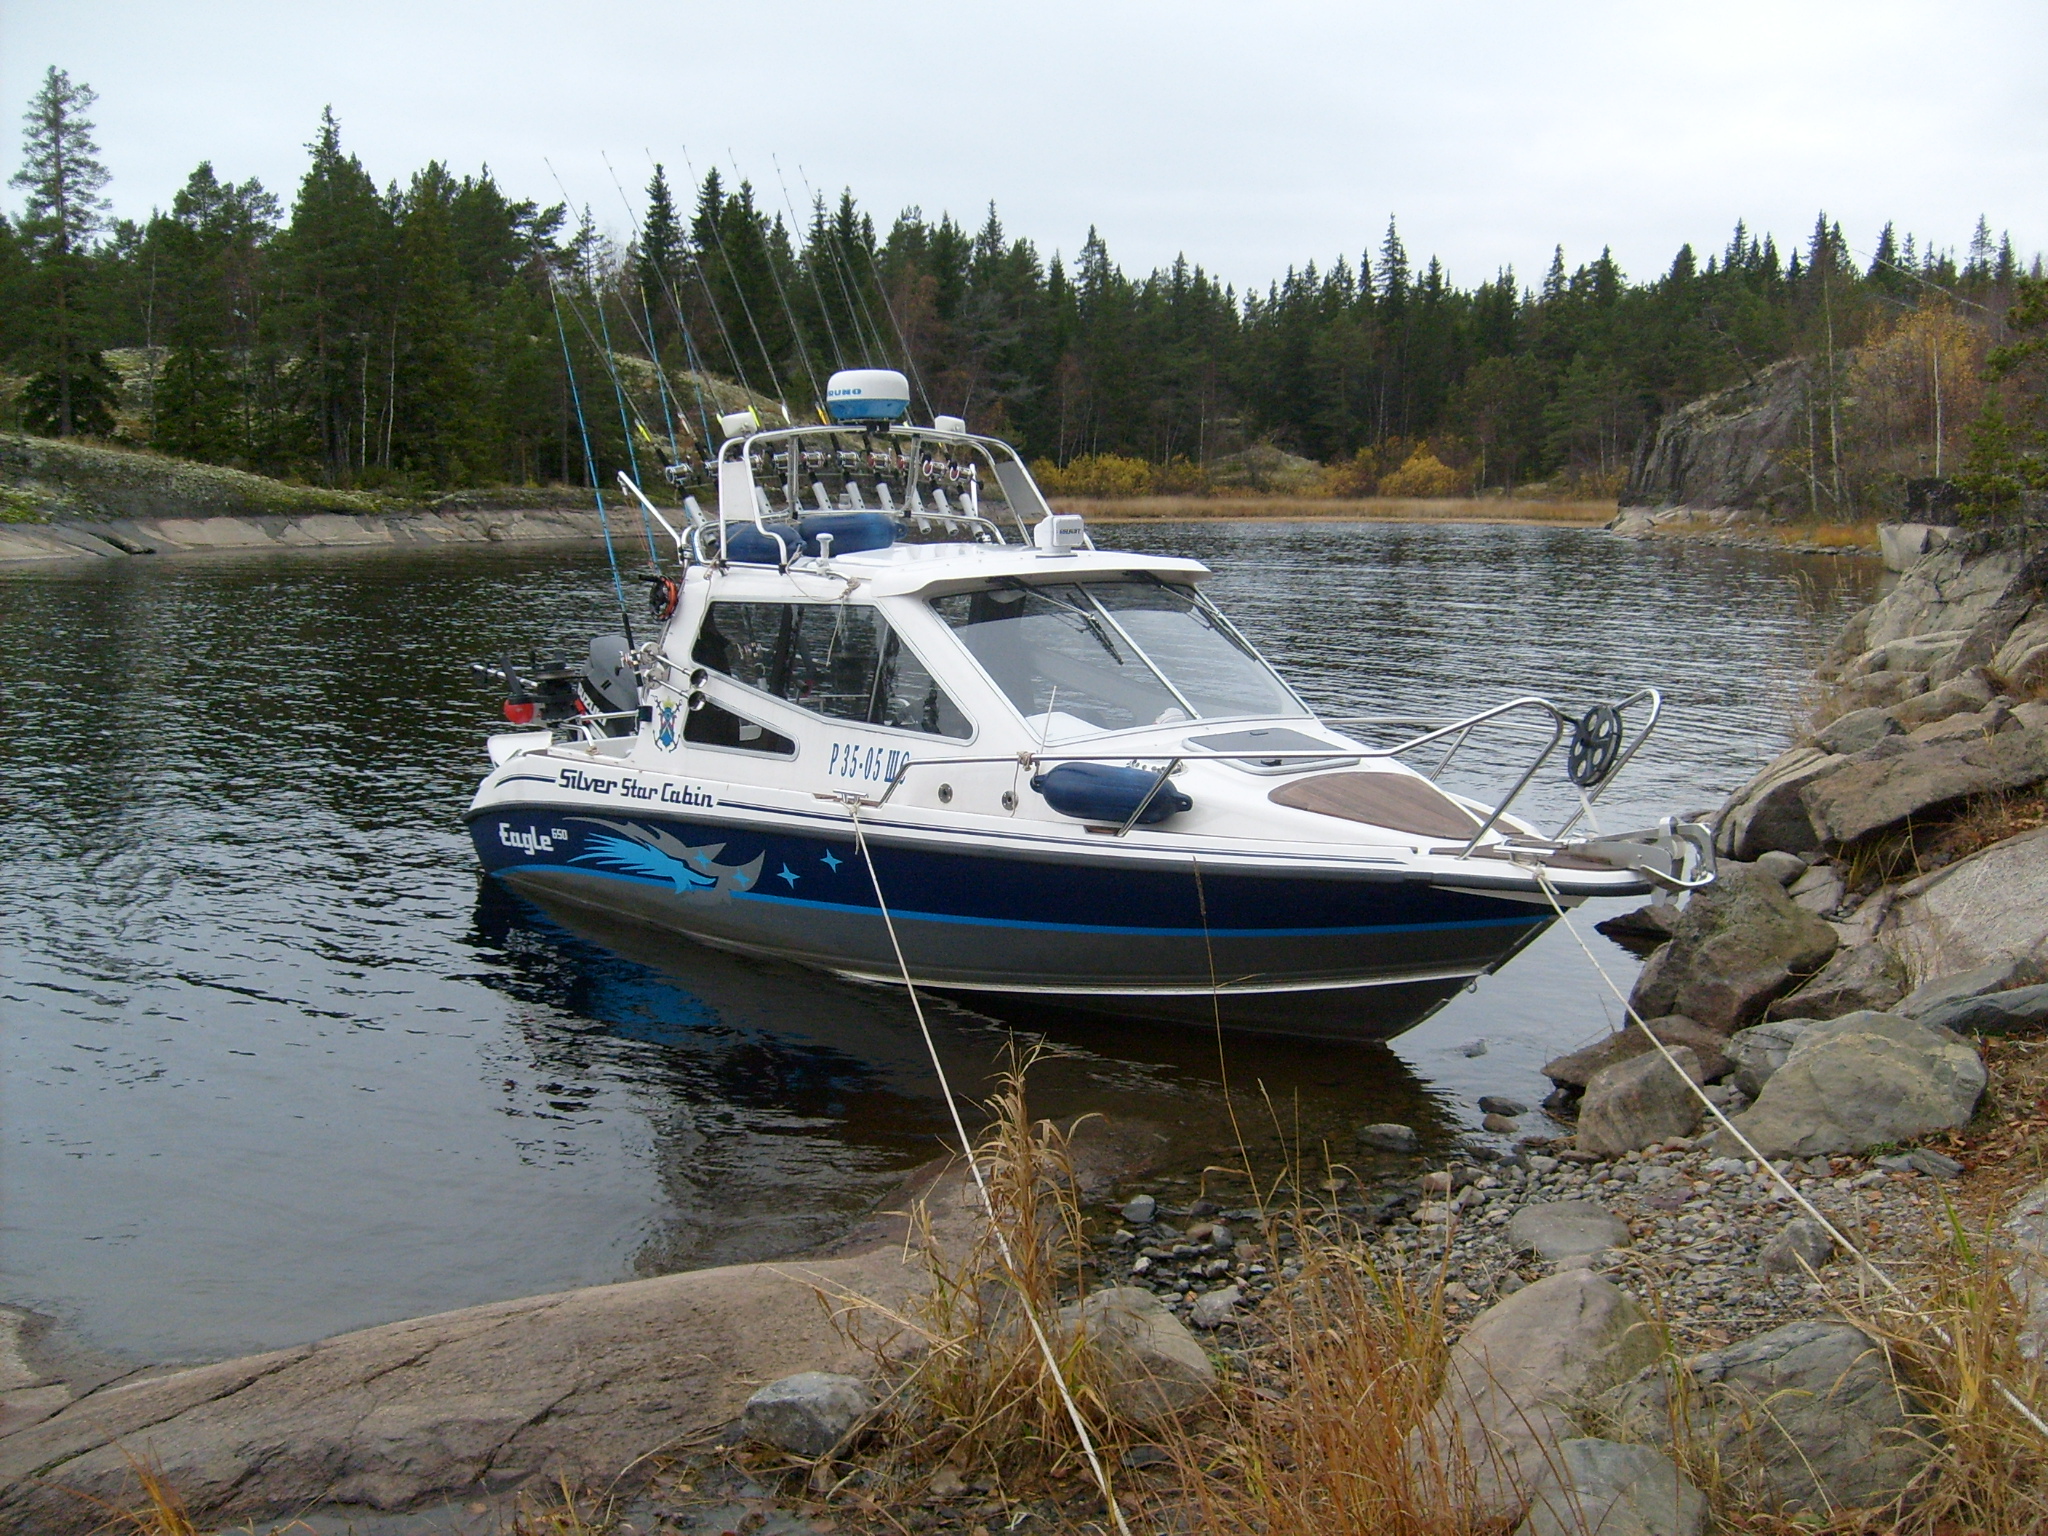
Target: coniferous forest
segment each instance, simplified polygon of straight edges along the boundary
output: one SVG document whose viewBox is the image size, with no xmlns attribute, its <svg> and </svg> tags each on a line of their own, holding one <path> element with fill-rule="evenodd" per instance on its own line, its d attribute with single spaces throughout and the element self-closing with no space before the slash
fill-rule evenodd
<svg viewBox="0 0 2048 1536">
<path fill-rule="evenodd" d="M 287 194 L 206 163 L 147 221 L 109 221 L 89 88 L 52 67 L 26 113 L 19 216 L 0 219 L 0 354 L 6 423 L 49 436 L 93 436 L 323 485 L 402 488 L 585 482 L 584 427 L 602 476 L 636 453 L 700 453 L 718 441 L 717 414 L 747 400 L 807 420 L 839 366 L 904 366 L 924 405 L 1016 441 L 1069 491 L 1203 490 L 1211 467 L 1257 443 L 1317 463 L 1326 495 L 1555 487 L 1613 496 L 1644 433 L 1663 412 L 1794 356 L 1823 360 L 1834 455 L 1843 432 L 1896 450 L 1869 463 L 1924 463 L 1926 438 L 1953 438 L 1992 498 L 2040 491 L 2042 273 L 1981 221 L 1961 254 L 1886 226 L 1860 255 L 1825 213 L 1794 244 L 1738 226 L 1715 248 L 1682 247 L 1663 272 L 1625 274 L 1606 252 L 1574 263 L 1561 250 L 1535 279 L 1508 269 L 1464 287 L 1434 258 L 1410 253 L 1395 222 L 1359 250 L 1292 268 L 1261 290 L 1234 291 L 1188 260 L 1134 277 L 1094 231 L 1069 259 L 1004 228 L 993 203 L 975 222 L 909 209 L 881 219 L 854 198 L 684 174 L 653 164 L 607 236 L 591 211 L 516 196 L 487 169 L 460 173 L 436 161 L 381 185 L 329 112 L 314 125 L 305 174 Z M 1828 482 L 1843 501 L 1863 493 L 1837 465 Z"/>
</svg>

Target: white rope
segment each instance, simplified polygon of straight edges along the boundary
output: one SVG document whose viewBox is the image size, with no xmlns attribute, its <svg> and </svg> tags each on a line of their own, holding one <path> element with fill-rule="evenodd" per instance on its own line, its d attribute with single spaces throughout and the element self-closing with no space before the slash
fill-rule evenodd
<svg viewBox="0 0 2048 1536">
<path fill-rule="evenodd" d="M 987 1183 L 930 1030 L 915 983 L 911 978 L 893 919 L 884 896 L 876 867 L 865 840 L 858 801 L 848 800 L 858 850 L 869 871 L 879 909 L 929 1055 L 1005 1268 L 1020 1285 L 1022 1278 L 1009 1243 L 996 1217 Z M 1081 1444 L 1082 1450 L 1120 1536 L 1132 1536 L 1086 1423 L 1067 1384 L 1057 1356 L 1033 1307 L 1026 1305 L 1023 1312 Z"/>
<path fill-rule="evenodd" d="M 1570 920 L 1542 866 L 1531 866 L 1538 884 L 1600 978 L 1620 1002 L 1625 1013 L 1720 1126 L 1782 1190 L 1914 1316 L 1924 1323 L 1947 1349 L 1955 1349 L 1954 1339 L 1936 1320 L 1920 1309 L 1894 1280 L 1772 1164 L 1683 1068 L 1672 1052 L 1650 1028 Z M 2007 1402 L 2047 1439 L 2048 1424 L 2000 1379 L 1990 1379 Z"/>
</svg>

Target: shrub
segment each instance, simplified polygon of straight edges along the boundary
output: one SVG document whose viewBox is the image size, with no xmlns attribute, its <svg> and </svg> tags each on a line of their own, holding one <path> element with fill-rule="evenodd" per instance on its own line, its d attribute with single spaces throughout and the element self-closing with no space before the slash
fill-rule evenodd
<svg viewBox="0 0 2048 1536">
<path fill-rule="evenodd" d="M 1419 445 L 1398 469 L 1380 479 L 1378 490 L 1380 495 L 1389 497 L 1436 498 L 1457 496 L 1466 490 L 1464 477 L 1436 457 L 1427 446 Z"/>
</svg>

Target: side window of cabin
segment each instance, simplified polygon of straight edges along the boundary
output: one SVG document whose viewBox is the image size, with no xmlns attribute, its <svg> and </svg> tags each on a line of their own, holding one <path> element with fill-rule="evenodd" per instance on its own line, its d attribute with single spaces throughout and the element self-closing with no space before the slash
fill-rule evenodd
<svg viewBox="0 0 2048 1536">
<path fill-rule="evenodd" d="M 794 755 L 795 747 L 791 740 L 706 699 L 700 708 L 686 712 L 683 737 L 689 743 L 787 756 Z"/>
<path fill-rule="evenodd" d="M 964 739 L 972 733 L 968 721 L 922 663 L 900 640 L 880 611 L 871 605 L 743 603 L 712 603 L 693 651 L 694 661 L 735 680 L 828 717 Z"/>
</svg>

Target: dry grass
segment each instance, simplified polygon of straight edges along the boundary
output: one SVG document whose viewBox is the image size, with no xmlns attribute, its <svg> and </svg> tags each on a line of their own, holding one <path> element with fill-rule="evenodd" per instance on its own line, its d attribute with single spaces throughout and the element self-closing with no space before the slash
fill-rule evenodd
<svg viewBox="0 0 2048 1536">
<path fill-rule="evenodd" d="M 1226 1380 L 1218 1413 L 1171 1437 L 1181 1482 L 1182 1528 L 1197 1536 L 1240 1536 L 1249 1531 L 1306 1536 L 1446 1536 L 1473 1529 L 1470 1471 L 1434 1445 L 1426 1425 L 1447 1357 L 1442 1283 L 1421 1290 L 1375 1265 L 1361 1244 L 1305 1220 L 1295 1220 L 1301 1273 L 1260 1304 L 1245 1371 Z M 1439 1453 L 1410 1458 L 1410 1439 Z"/>
<path fill-rule="evenodd" d="M 2048 824 L 2048 789 L 2036 788 L 2023 791 L 1994 793 L 1973 797 L 1949 812 L 1876 833 L 1847 847 L 1842 854 L 1843 877 L 1851 893 L 1865 894 L 1888 882 L 1911 879 L 1941 869 L 1996 843 Z"/>
<path fill-rule="evenodd" d="M 1805 548 L 1832 550 L 1857 550 L 1876 552 L 1879 547 L 1877 523 L 1857 523 L 1795 524 L 1771 530 L 1786 543 Z"/>
<path fill-rule="evenodd" d="M 559 1478 L 556 1486 L 543 1495 L 521 1494 L 514 1516 L 511 1536 L 605 1536 L 617 1528 L 618 1520 L 613 1500 L 603 1495 L 580 1495 L 565 1478 Z"/>
<path fill-rule="evenodd" d="M 1321 520 L 1596 526 L 1612 520 L 1617 509 L 1611 501 L 1557 501 L 1492 497 L 1449 499 L 1389 498 L 1341 499 L 1277 495 L 1153 496 L 1112 499 L 1053 497 L 1058 511 L 1081 513 L 1096 522 L 1240 520 Z"/>
<path fill-rule="evenodd" d="M 900 1377 L 889 1401 L 879 1486 L 906 1491 L 927 1482 L 936 1465 L 984 1475 L 1011 1495 L 1052 1487 L 1086 1470 L 1084 1452 L 1060 1387 L 1065 1381 L 1107 1468 L 1132 1440 L 1131 1427 L 1117 1420 L 1097 1382 L 1094 1363 L 1079 1337 L 1061 1339 L 1058 1308 L 1083 1287 L 1081 1223 L 1066 1132 L 1030 1117 L 1025 1096 L 1026 1076 L 1040 1053 L 1034 1050 L 1003 1075 L 998 1094 L 986 1103 L 993 1123 L 974 1152 L 987 1182 L 991 1210 L 967 1253 L 949 1258 L 931 1238 L 929 1219 L 919 1214 L 934 1284 L 916 1308 L 902 1319 L 921 1347 L 907 1375 L 895 1361 L 877 1360 Z M 1047 1363 L 1032 1321 L 1053 1347 L 1058 1372 Z"/>
</svg>

